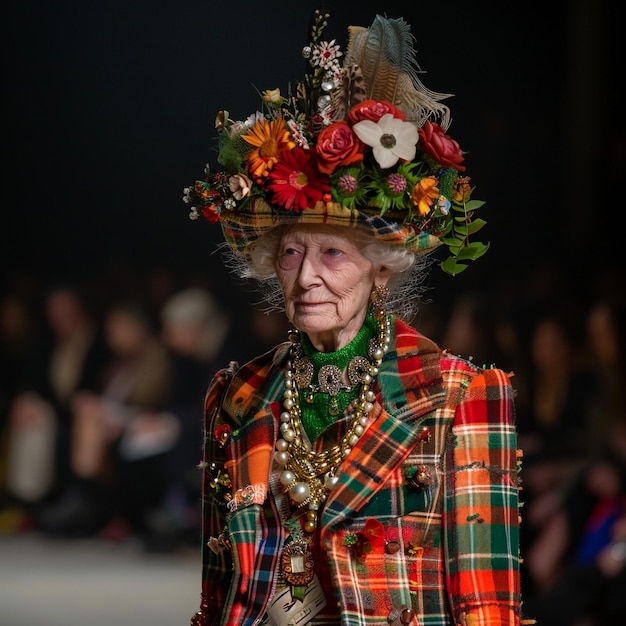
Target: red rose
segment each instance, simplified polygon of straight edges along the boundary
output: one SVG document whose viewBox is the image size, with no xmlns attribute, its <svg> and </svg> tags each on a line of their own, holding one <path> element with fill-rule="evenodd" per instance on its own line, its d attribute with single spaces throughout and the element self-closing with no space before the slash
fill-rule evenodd
<svg viewBox="0 0 626 626">
<path fill-rule="evenodd" d="M 339 166 L 346 166 L 362 160 L 363 156 L 364 144 L 359 140 L 345 121 L 338 121 L 325 128 L 319 133 L 315 147 L 319 172 L 329 175 Z"/>
<path fill-rule="evenodd" d="M 465 166 L 461 165 L 464 159 L 458 143 L 445 133 L 442 127 L 438 124 L 426 121 L 422 127 L 418 129 L 419 137 L 419 144 L 423 151 L 444 167 L 449 167 L 461 171 L 465 171 Z"/>
<path fill-rule="evenodd" d="M 353 107 L 348 114 L 348 121 L 351 126 L 360 121 L 365 120 L 370 120 L 377 123 L 383 115 L 390 113 L 396 118 L 405 121 L 405 114 L 387 101 L 377 101 L 369 99 L 362 102 Z"/>
</svg>

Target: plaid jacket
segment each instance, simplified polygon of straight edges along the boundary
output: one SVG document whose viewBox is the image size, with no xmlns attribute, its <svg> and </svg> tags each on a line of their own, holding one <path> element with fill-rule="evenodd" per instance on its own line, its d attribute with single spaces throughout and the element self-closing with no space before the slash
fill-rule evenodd
<svg viewBox="0 0 626 626">
<path fill-rule="evenodd" d="M 520 598 L 517 463 L 513 392 L 508 376 L 499 369 L 481 369 L 467 361 L 442 351 L 432 342 L 402 322 L 394 320 L 391 347 L 381 365 L 376 389 L 377 401 L 366 430 L 341 467 L 338 484 L 331 491 L 320 515 L 316 570 L 330 597 L 326 609 L 311 624 L 354 626 L 401 624 L 400 617 L 414 616 L 409 624 L 423 626 L 517 626 L 520 622 Z M 280 521 L 290 515 L 289 504 L 278 480 L 279 470 L 272 462 L 278 429 L 288 344 L 284 344 L 233 372 L 219 371 L 209 388 L 206 399 L 203 504 L 203 574 L 201 608 L 191 621 L 199 626 L 269 624 L 265 610 L 276 589 L 280 554 L 288 535 Z M 383 524 L 384 538 L 369 545 L 370 551 L 356 551 L 345 539 L 359 535 L 373 519 Z M 430 484 L 420 486 L 412 478 L 418 466 L 427 466 Z M 324 438 L 335 441 L 343 426 L 342 422 L 321 435 L 315 445 L 324 446 Z"/>
</svg>

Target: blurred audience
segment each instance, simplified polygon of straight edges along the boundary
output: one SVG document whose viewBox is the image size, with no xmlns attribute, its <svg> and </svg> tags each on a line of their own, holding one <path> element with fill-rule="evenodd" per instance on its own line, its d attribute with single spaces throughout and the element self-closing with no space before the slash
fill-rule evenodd
<svg viewBox="0 0 626 626">
<path fill-rule="evenodd" d="M 0 301 L 0 432 L 4 434 L 8 419 L 9 409 L 14 399 L 21 389 L 25 370 L 32 353 L 38 331 L 30 303 L 23 297 L 16 293 L 8 293 Z"/>
<path fill-rule="evenodd" d="M 486 362 L 487 358 L 495 360 L 499 367 L 497 344 L 493 331 L 494 315 L 484 296 L 477 293 L 462 294 L 454 301 L 441 341 L 441 347 L 475 362 L 478 366 L 489 366 L 493 361 Z"/>
<path fill-rule="evenodd" d="M 25 364 L 17 382 L 18 388 L 8 408 L 6 477 L 7 498 L 23 509 L 26 515 L 36 519 L 42 506 L 59 491 L 68 479 L 72 404 L 77 394 L 98 388 L 104 365 L 108 358 L 108 351 L 100 331 L 98 318 L 87 307 L 80 287 L 69 284 L 54 284 L 45 294 L 42 306 L 45 318 L 42 332 L 34 337 L 36 341 L 28 355 L 22 354 Z"/>
<path fill-rule="evenodd" d="M 577 320 L 560 312 L 546 312 L 537 319 L 531 330 L 530 343 L 528 386 L 526 393 L 527 403 L 518 407 L 519 444 L 524 452 L 524 524 L 522 528 L 523 544 L 526 548 L 527 568 L 527 587 L 544 589 L 553 583 L 570 548 L 572 539 L 565 510 L 571 492 L 579 480 L 589 458 L 588 444 L 593 432 L 591 421 L 591 404 L 594 391 L 594 380 L 592 374 L 582 366 L 580 355 L 582 347 L 580 339 L 576 342 L 574 328 Z"/>
<path fill-rule="evenodd" d="M 626 482 L 626 416 L 623 387 L 626 376 L 626 331 L 622 306 L 600 301 L 590 307 L 582 330 L 586 332 L 587 361 L 586 366 L 589 373 L 589 406 L 590 426 L 585 437 L 586 447 L 581 470 L 563 482 L 561 505 L 554 507 L 545 525 L 545 531 L 530 544 L 527 556 L 527 567 L 538 584 L 526 602 L 527 614 L 534 616 L 542 623 L 558 626 L 611 626 L 626 622 Z"/>
<path fill-rule="evenodd" d="M 164 303 L 161 309 L 161 333 L 172 360 L 172 377 L 166 410 L 176 418 L 179 430 L 177 440 L 167 453 L 166 490 L 158 506 L 149 513 L 145 538 L 146 548 L 153 551 L 169 551 L 191 540 L 196 546 L 200 536 L 199 504 L 201 492 L 201 475 L 197 468 L 202 444 L 202 418 L 205 394 L 209 381 L 217 369 L 226 365 L 232 343 L 226 342 L 231 326 L 230 316 L 220 308 L 214 296 L 205 288 L 191 287 L 173 293 Z"/>
<path fill-rule="evenodd" d="M 594 303 L 590 308 L 586 320 L 588 369 L 593 372 L 596 380 L 593 402 L 593 418 L 595 429 L 594 449 L 601 454 L 608 448 L 614 450 L 621 458 L 626 458 L 626 395 L 623 390 L 626 379 L 626 305 L 621 302 L 603 298 Z"/>
<path fill-rule="evenodd" d="M 46 532 L 67 535 L 90 534 L 104 526 L 103 532 L 112 538 L 123 535 L 129 530 L 142 531 L 145 525 L 145 512 L 162 498 L 166 482 L 164 458 L 178 437 L 179 425 L 175 417 L 165 411 L 171 384 L 171 362 L 166 348 L 159 336 L 154 322 L 139 301 L 127 300 L 110 306 L 103 316 L 104 337 L 112 354 L 97 389 L 81 391 L 73 397 L 70 460 L 72 475 L 67 487 L 58 500 L 41 513 L 39 523 Z"/>
</svg>

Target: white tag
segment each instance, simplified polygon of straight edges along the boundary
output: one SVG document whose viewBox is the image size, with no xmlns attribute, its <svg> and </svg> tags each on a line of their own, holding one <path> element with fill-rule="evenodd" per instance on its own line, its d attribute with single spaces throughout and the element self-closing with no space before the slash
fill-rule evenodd
<svg viewBox="0 0 626 626">
<path fill-rule="evenodd" d="M 316 575 L 313 580 L 307 585 L 304 600 L 302 601 L 292 598 L 291 591 L 291 587 L 285 587 L 277 591 L 270 603 L 268 610 L 268 615 L 272 626 L 303 626 L 308 623 L 326 606 L 326 602 L 323 590 Z"/>
</svg>

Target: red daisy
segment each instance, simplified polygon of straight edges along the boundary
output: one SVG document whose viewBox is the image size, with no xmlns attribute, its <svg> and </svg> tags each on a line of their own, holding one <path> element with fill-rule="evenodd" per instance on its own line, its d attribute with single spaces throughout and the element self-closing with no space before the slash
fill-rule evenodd
<svg viewBox="0 0 626 626">
<path fill-rule="evenodd" d="M 286 209 L 300 212 L 307 208 L 312 208 L 321 200 L 323 195 L 330 191 L 329 177 L 316 169 L 311 159 L 310 153 L 300 147 L 282 152 L 280 158 L 268 175 L 267 188 L 273 192 L 272 202 L 277 205 Z"/>
</svg>

